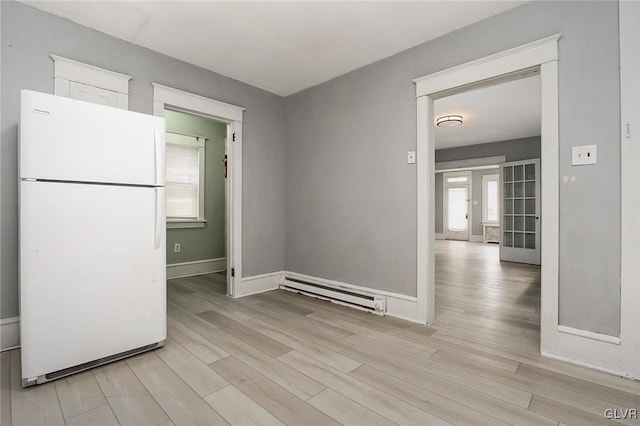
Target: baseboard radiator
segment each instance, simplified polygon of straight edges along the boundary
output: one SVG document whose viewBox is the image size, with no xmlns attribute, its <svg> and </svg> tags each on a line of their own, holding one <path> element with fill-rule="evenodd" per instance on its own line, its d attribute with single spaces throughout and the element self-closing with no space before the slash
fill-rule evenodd
<svg viewBox="0 0 640 426">
<path fill-rule="evenodd" d="M 384 315 L 386 310 L 386 297 L 354 289 L 324 284 L 320 284 L 284 275 L 279 282 L 279 288 L 285 290 L 329 301 L 338 304 L 374 313 L 380 315 Z"/>
</svg>

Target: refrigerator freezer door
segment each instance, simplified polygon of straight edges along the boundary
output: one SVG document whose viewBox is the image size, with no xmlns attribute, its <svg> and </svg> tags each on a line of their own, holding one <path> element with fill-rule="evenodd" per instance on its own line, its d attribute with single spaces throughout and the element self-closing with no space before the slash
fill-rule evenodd
<svg viewBox="0 0 640 426">
<path fill-rule="evenodd" d="M 20 178 L 68 181 L 110 183 L 156 186 L 164 186 L 165 126 L 163 118 L 31 91 L 22 90 L 20 134 Z"/>
<path fill-rule="evenodd" d="M 161 341 L 166 338 L 166 260 L 163 204 L 155 200 L 164 198 L 164 188 L 153 188 L 21 181 L 21 204 L 20 245 L 22 377 L 28 379 Z"/>
</svg>

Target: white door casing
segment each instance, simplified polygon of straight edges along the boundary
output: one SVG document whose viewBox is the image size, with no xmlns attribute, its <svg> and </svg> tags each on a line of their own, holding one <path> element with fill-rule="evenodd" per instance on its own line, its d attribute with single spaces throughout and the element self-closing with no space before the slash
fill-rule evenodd
<svg viewBox="0 0 640 426">
<path fill-rule="evenodd" d="M 237 297 L 237 288 L 242 282 L 242 128 L 244 108 L 211 99 L 158 84 L 153 82 L 153 115 L 164 117 L 164 112 L 167 107 L 180 111 L 201 115 L 227 124 L 227 179 L 226 183 L 227 199 L 227 221 L 226 225 L 227 245 L 227 294 L 232 297 Z"/>
<path fill-rule="evenodd" d="M 435 320 L 434 229 L 434 197 L 435 145 L 434 102 L 445 91 L 538 67 L 541 75 L 542 109 L 541 147 L 542 159 L 541 181 L 542 185 L 542 214 L 545 218 L 542 239 L 545 243 L 541 260 L 542 266 L 541 347 L 550 352 L 555 352 L 558 320 L 558 258 L 559 196 L 558 83 L 558 41 L 562 35 L 558 34 L 416 79 L 417 143 L 417 303 L 417 321 L 427 323 Z"/>
</svg>

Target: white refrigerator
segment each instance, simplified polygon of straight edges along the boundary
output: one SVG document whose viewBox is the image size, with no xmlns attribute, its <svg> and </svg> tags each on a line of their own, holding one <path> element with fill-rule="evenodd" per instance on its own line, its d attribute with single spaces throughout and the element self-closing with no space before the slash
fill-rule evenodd
<svg viewBox="0 0 640 426">
<path fill-rule="evenodd" d="M 166 338 L 165 163 L 165 124 L 162 118 L 31 91 L 23 90 L 21 96 L 19 159 L 20 309 L 21 362 L 23 387 L 38 384 L 161 346 Z"/>
</svg>

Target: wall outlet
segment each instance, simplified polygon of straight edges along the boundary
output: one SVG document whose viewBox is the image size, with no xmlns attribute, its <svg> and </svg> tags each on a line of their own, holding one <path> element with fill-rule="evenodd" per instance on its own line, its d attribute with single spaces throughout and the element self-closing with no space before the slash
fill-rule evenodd
<svg viewBox="0 0 640 426">
<path fill-rule="evenodd" d="M 174 253 L 180 253 L 181 251 L 181 244 L 179 243 L 175 243 L 174 246 Z"/>
<path fill-rule="evenodd" d="M 408 151 L 407 158 L 407 163 L 410 164 L 415 164 L 416 162 L 416 152 L 415 150 L 413 151 Z"/>
<path fill-rule="evenodd" d="M 597 164 L 597 145 L 586 145 L 584 146 L 576 146 L 572 147 L 572 165 L 582 165 Z"/>
</svg>

